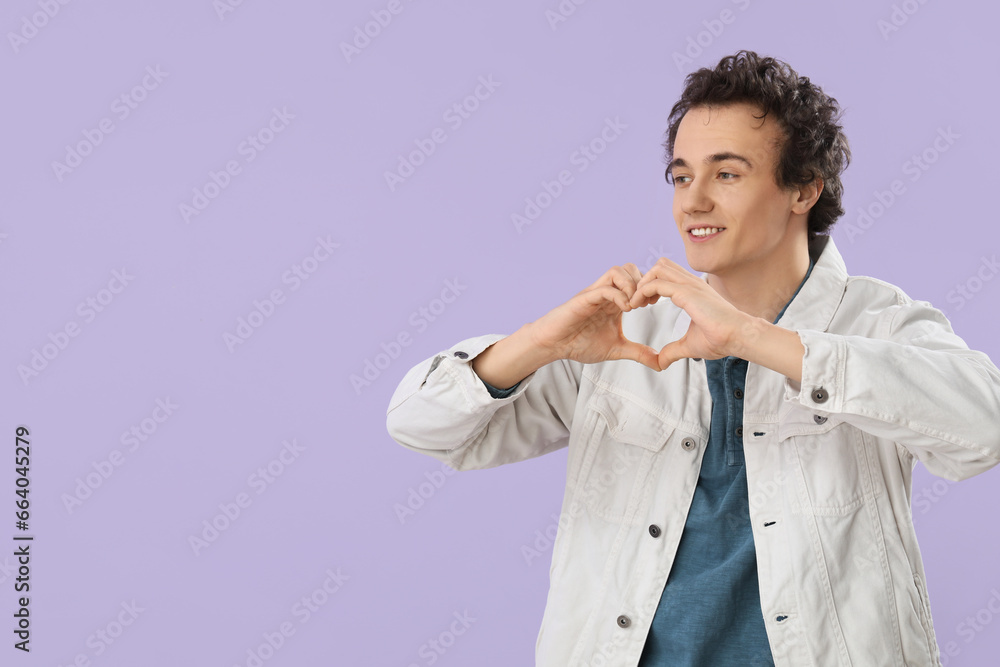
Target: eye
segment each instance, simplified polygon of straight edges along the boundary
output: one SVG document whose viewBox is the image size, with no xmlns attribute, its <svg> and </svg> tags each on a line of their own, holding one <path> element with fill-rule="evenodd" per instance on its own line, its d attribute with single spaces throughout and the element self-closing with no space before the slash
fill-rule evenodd
<svg viewBox="0 0 1000 667">
<path fill-rule="evenodd" d="M 720 172 L 719 176 L 722 177 L 721 180 L 734 180 L 739 175 L 728 172 Z M 690 176 L 678 175 L 673 177 L 673 182 L 683 184 L 690 180 Z M 671 175 L 668 171 L 667 178 L 668 183 L 671 182 Z M 729 177 L 731 178 L 724 178 Z"/>
</svg>

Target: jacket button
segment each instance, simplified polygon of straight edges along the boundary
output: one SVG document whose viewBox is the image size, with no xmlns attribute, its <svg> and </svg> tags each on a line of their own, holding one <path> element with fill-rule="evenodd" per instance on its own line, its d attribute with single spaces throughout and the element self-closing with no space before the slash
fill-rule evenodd
<svg viewBox="0 0 1000 667">
<path fill-rule="evenodd" d="M 461 359 L 464 359 L 468 358 L 468 354 L 462 351 L 455 351 L 454 356 Z"/>
<path fill-rule="evenodd" d="M 630 618 L 625 615 L 620 615 L 617 619 L 618 626 L 622 628 L 626 628 L 630 626 L 631 622 Z"/>
<path fill-rule="evenodd" d="M 736 436 L 741 438 L 743 434 L 743 430 L 742 426 L 736 428 Z"/>
<path fill-rule="evenodd" d="M 693 438 L 688 437 L 683 439 L 682 443 L 682 447 L 686 450 L 691 450 L 695 448 L 696 444 Z"/>
<path fill-rule="evenodd" d="M 743 391 L 738 388 L 737 387 L 734 391 L 734 397 L 737 399 L 742 399 L 743 397 Z"/>
<path fill-rule="evenodd" d="M 828 398 L 828 393 L 824 388 L 820 387 L 813 390 L 812 395 L 812 399 L 817 403 L 824 403 Z"/>
<path fill-rule="evenodd" d="M 649 526 L 648 530 L 650 535 L 654 538 L 659 537 L 661 533 L 661 529 L 656 525 L 654 524 Z"/>
<path fill-rule="evenodd" d="M 816 414 L 815 416 L 814 414 L 814 419 L 815 423 L 820 424 L 821 424 L 825 423 L 828 419 L 827 417 Z"/>
</svg>

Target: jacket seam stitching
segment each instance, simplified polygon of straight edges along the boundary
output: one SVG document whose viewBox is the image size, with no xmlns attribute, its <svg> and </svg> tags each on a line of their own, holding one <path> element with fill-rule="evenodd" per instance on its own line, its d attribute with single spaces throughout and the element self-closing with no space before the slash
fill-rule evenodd
<svg viewBox="0 0 1000 667">
<path fill-rule="evenodd" d="M 482 417 L 466 439 L 465 446 L 460 446 L 447 450 L 449 465 L 459 470 L 463 467 L 464 460 L 472 449 L 473 444 L 484 430 Z M 459 388 L 461 394 L 470 413 L 475 413 L 475 406 L 462 382 L 461 378 L 447 363 L 440 367 L 448 374 Z M 487 420 L 493 417 L 497 410 L 492 410 L 487 416 Z"/>
<path fill-rule="evenodd" d="M 619 391 L 617 386 L 606 381 L 597 376 L 585 376 L 597 387 L 608 393 L 637 406 L 670 427 L 671 430 L 680 430 L 697 436 L 701 439 L 707 439 L 708 431 L 702 426 L 681 420 L 655 407 L 632 394 Z"/>
<path fill-rule="evenodd" d="M 818 562 L 816 573 L 822 583 L 822 593 L 831 621 L 833 633 L 840 653 L 841 660 L 851 664 L 838 614 L 836 610 L 836 606 L 831 594 L 831 585 L 828 566 L 822 548 L 815 516 L 810 513 L 804 513 L 803 518 L 808 530 L 814 559 Z M 805 483 L 805 475 L 800 457 L 796 456 L 798 474 L 811 509 L 812 501 L 808 494 L 808 489 Z"/>
<path fill-rule="evenodd" d="M 875 544 L 878 554 L 884 589 L 886 596 L 893 628 L 893 640 L 896 653 L 894 662 L 900 667 L 906 667 L 902 663 L 902 651 L 900 625 L 897 610 L 897 602 L 895 592 L 892 586 L 888 558 L 885 548 L 884 535 L 877 505 L 874 499 L 872 474 L 866 441 L 865 433 L 855 434 L 855 445 L 859 447 L 858 451 L 863 458 L 869 493 L 868 512 L 873 527 Z"/>
<path fill-rule="evenodd" d="M 947 433 L 918 422 L 903 422 L 893 419 L 893 416 L 882 413 L 878 411 L 863 409 L 858 409 L 852 413 L 860 416 L 872 418 L 890 424 L 895 424 L 906 427 L 915 432 L 924 435 L 973 451 L 988 459 L 1000 461 L 985 448 L 949 433 Z"/>
</svg>

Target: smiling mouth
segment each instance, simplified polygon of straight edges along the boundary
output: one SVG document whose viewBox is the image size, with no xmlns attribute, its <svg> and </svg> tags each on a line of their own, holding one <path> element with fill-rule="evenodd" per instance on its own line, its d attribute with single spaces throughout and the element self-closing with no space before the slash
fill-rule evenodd
<svg viewBox="0 0 1000 667">
<path fill-rule="evenodd" d="M 688 231 L 688 235 L 695 241 L 700 241 L 707 240 L 716 236 L 726 228 L 706 227 L 701 228 L 694 228 Z"/>
</svg>

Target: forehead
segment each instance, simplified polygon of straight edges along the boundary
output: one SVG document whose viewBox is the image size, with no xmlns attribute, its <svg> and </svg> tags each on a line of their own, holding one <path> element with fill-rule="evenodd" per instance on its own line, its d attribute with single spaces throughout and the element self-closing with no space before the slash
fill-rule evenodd
<svg viewBox="0 0 1000 667">
<path fill-rule="evenodd" d="M 744 155 L 756 164 L 772 164 L 780 145 L 782 134 L 778 123 L 771 112 L 761 119 L 762 111 L 756 106 L 746 103 L 737 103 L 723 106 L 700 106 L 691 108 L 683 117 L 678 127 L 674 145 L 674 157 L 683 159 L 687 164 L 692 164 L 706 155 L 729 151 Z"/>
</svg>

